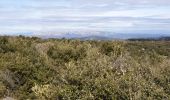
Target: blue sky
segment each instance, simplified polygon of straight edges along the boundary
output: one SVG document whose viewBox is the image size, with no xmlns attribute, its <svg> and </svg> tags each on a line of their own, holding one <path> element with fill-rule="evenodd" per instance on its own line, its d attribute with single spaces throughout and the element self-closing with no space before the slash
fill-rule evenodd
<svg viewBox="0 0 170 100">
<path fill-rule="evenodd" d="M 32 32 L 35 34 L 59 33 L 66 32 L 87 32 L 106 31 L 118 33 L 143 33 L 141 32 L 150 33 L 155 32 L 159 33 L 163 32 L 170 33 L 170 0 L 0 0 L 0 34 L 9 34 L 25 32 Z"/>
</svg>

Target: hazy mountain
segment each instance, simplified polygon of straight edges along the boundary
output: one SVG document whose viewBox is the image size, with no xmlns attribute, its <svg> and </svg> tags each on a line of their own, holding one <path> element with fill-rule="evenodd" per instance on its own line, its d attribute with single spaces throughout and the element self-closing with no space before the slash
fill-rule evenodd
<svg viewBox="0 0 170 100">
<path fill-rule="evenodd" d="M 84 37 L 78 38 L 81 40 L 113 40 L 114 38 L 107 37 L 103 36 L 87 36 L 89 37 Z"/>
<path fill-rule="evenodd" d="M 170 37 L 170 34 L 166 33 L 168 34 L 156 33 L 122 33 L 106 32 L 63 32 L 59 33 L 53 32 L 47 33 L 49 32 L 45 33 L 39 33 L 25 32 L 24 34 L 22 33 L 16 33 L 12 35 L 19 35 L 21 34 L 25 36 L 36 36 L 44 39 L 53 38 L 60 38 L 73 39 L 90 40 L 105 40 L 122 39 L 141 39 L 139 38 L 146 39 L 157 39 L 163 37 L 161 38 Z"/>
<path fill-rule="evenodd" d="M 165 37 L 164 35 L 164 37 L 152 38 L 131 38 L 127 40 L 134 41 L 163 41 L 161 40 L 166 41 L 170 41 L 170 36 Z"/>
</svg>

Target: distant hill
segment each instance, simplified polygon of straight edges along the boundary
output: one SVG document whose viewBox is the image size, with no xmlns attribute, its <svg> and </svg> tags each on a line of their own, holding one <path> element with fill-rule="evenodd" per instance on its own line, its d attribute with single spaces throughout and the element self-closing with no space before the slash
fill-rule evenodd
<svg viewBox="0 0 170 100">
<path fill-rule="evenodd" d="M 151 38 L 133 38 L 127 40 L 134 41 L 170 41 L 170 37 L 168 36 L 169 37 L 165 37 Z"/>
<path fill-rule="evenodd" d="M 57 38 L 62 39 L 60 38 L 72 39 L 89 40 L 167 40 L 165 41 L 169 40 L 170 34 L 168 33 L 119 33 L 99 31 L 100 32 L 54 32 L 34 33 L 30 32 L 16 33 L 10 33 L 7 35 L 12 36 L 19 36 L 17 35 L 32 36 L 39 37 L 44 39 L 53 38 Z"/>
<path fill-rule="evenodd" d="M 39 37 L 46 38 L 60 38 L 73 39 L 88 40 L 128 40 L 126 39 L 132 40 L 136 39 L 143 40 L 152 40 L 163 39 L 168 40 L 167 36 L 168 37 L 170 37 L 170 35 L 168 34 L 160 34 L 156 33 L 158 34 L 154 33 L 156 34 L 138 33 L 119 33 L 107 32 L 91 33 L 77 33 L 71 32 L 73 33 L 64 33 L 49 34 L 42 36 Z"/>
<path fill-rule="evenodd" d="M 84 37 L 78 38 L 81 40 L 114 40 L 114 38 L 102 36 L 86 36 L 88 37 Z"/>
<path fill-rule="evenodd" d="M 170 37 L 163 37 L 159 38 L 159 40 L 163 40 L 170 41 Z"/>
</svg>

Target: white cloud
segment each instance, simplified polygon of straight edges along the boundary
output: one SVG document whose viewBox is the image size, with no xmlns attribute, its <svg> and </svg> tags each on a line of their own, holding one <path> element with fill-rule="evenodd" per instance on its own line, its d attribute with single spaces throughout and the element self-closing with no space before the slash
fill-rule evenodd
<svg viewBox="0 0 170 100">
<path fill-rule="evenodd" d="M 127 31 L 124 29 L 134 30 L 134 31 L 138 29 L 143 30 L 149 29 L 152 30 L 160 29 L 164 30 L 165 29 L 170 31 L 170 0 L 142 0 L 138 1 L 134 0 L 1 0 L 0 3 L 0 31 L 1 33 L 8 32 L 17 32 L 28 31 L 35 32 L 40 31 L 44 32 L 51 31 L 76 31 L 74 30 L 81 31 L 87 30 L 94 31 L 111 31 L 122 30 L 123 33 Z"/>
</svg>

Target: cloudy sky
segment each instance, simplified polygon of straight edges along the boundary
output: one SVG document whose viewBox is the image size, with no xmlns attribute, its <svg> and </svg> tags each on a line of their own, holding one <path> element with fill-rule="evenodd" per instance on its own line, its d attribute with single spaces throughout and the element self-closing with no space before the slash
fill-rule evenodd
<svg viewBox="0 0 170 100">
<path fill-rule="evenodd" d="M 0 34 L 8 34 L 26 32 L 40 33 L 44 34 L 50 32 L 55 32 L 53 33 L 61 32 L 84 31 L 107 31 L 111 32 L 132 33 L 137 33 L 141 32 L 152 33 L 157 32 L 161 34 L 162 32 L 170 33 L 170 0 L 0 0 Z"/>
</svg>

